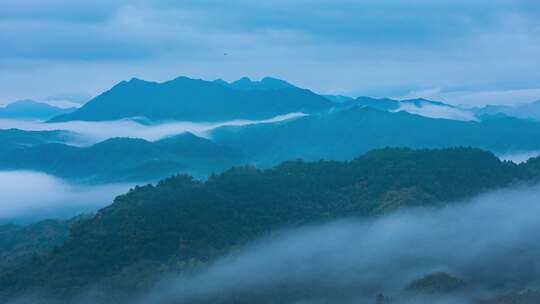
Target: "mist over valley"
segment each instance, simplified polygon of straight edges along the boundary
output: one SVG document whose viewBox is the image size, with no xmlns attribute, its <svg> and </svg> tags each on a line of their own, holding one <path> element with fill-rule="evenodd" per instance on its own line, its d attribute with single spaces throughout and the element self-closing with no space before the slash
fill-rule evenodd
<svg viewBox="0 0 540 304">
<path fill-rule="evenodd" d="M 17 304 L 540 304 L 540 2 L 524 0 L 430 1 L 417 0 L 217 1 L 120 0 L 116 1 L 42 0 L 3 0 L 0 9 L 0 303 Z"/>
</svg>

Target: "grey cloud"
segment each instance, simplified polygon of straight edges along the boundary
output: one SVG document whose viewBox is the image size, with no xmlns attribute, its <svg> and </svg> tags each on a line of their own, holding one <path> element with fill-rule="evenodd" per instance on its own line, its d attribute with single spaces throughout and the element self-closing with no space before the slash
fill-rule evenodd
<svg viewBox="0 0 540 304">
<path fill-rule="evenodd" d="M 537 88 L 540 47 L 540 4 L 535 1 L 417 1 L 282 1 L 258 2 L 241 0 L 231 1 L 111 1 L 85 2 L 58 0 L 46 3 L 42 0 L 22 1 L 11 0 L 0 4 L 0 39 L 5 42 L 0 47 L 0 81 L 7 89 L 2 91 L 3 99 L 41 98 L 70 91 L 87 95 L 98 94 L 120 80 L 135 76 L 155 80 L 173 78 L 181 74 L 208 79 L 223 78 L 230 80 L 244 76 L 259 77 L 270 75 L 283 78 L 323 93 L 343 93 L 357 95 L 402 95 L 412 90 L 440 87 L 448 91 L 481 91 Z"/>
<path fill-rule="evenodd" d="M 488 31 L 512 13 L 528 17 L 538 6 L 525 1 L 489 3 L 485 2 L 475 3 L 456 1 L 429 2 L 423 1 L 402 2 L 374 1 L 298 1 L 294 2 L 276 1 L 261 3 L 249 1 L 202 1 L 198 2 L 188 1 L 177 2 L 167 1 L 122 1 L 108 2 L 102 1 L 87 3 L 57 0 L 46 4 L 42 1 L 18 2 L 10 1 L 4 4 L 5 33 L 17 32 L 19 39 L 5 39 L 11 43 L 3 47 L 5 54 L 13 56 L 30 45 L 32 38 L 45 41 L 50 40 L 51 53 L 46 52 L 40 56 L 47 57 L 58 51 L 58 57 L 68 56 L 70 49 L 75 57 L 79 51 L 81 59 L 120 58 L 114 54 L 116 50 L 126 52 L 124 59 L 131 59 L 130 51 L 141 56 L 148 52 L 132 39 L 146 39 L 148 46 L 156 43 L 155 52 L 166 52 L 161 36 L 165 35 L 169 40 L 176 41 L 178 50 L 183 54 L 186 50 L 180 50 L 184 45 L 177 40 L 190 41 L 189 32 L 198 32 L 201 40 L 213 39 L 217 35 L 222 35 L 235 43 L 234 37 L 256 35 L 262 41 L 273 38 L 267 33 L 276 32 L 293 32 L 311 39 L 313 45 L 322 43 L 372 46 L 383 45 L 415 45 L 424 41 L 429 48 L 457 37 L 467 37 Z M 144 22 L 144 30 L 137 33 L 130 23 L 123 27 L 117 27 L 122 18 L 131 18 L 130 22 Z M 69 32 L 80 33 L 81 40 L 75 39 L 70 45 L 65 38 L 77 38 Z M 44 51 L 33 46 L 36 57 Z M 91 47 L 93 43 L 101 43 L 101 48 Z M 89 24 L 78 21 L 88 19 L 92 20 Z M 60 50 L 61 46 L 69 48 L 65 53 Z M 20 56 L 29 56 L 23 52 Z M 88 48 L 87 55 L 83 51 Z"/>
</svg>

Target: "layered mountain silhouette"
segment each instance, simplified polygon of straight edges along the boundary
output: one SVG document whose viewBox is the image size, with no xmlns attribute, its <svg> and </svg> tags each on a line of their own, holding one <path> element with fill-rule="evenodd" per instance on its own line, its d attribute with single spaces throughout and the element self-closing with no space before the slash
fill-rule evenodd
<svg viewBox="0 0 540 304">
<path fill-rule="evenodd" d="M 154 142 L 150 142 L 142 139 L 126 138 L 113 138 L 88 147 L 77 147 L 59 143 L 48 143 L 21 148 L 9 149 L 0 154 L 0 169 L 7 170 L 36 170 L 64 178 L 87 182 L 142 181 L 154 180 L 175 174 L 179 172 L 189 172 L 197 176 L 206 176 L 215 171 L 222 171 L 237 163 L 241 160 L 240 155 L 229 149 L 189 133 L 185 133 Z"/>
<path fill-rule="evenodd" d="M 525 119 L 530 119 L 540 121 L 540 101 L 530 103 L 522 104 L 511 106 L 495 106 L 491 105 L 479 108 L 472 109 L 479 115 L 503 115 Z"/>
<path fill-rule="evenodd" d="M 263 119 L 294 112 L 314 113 L 330 109 L 333 105 L 329 100 L 310 91 L 295 87 L 281 80 L 266 78 L 259 82 L 253 82 L 246 78 L 229 84 L 223 81 L 207 81 L 181 77 L 162 83 L 150 82 L 134 78 L 129 81 L 123 81 L 108 91 L 91 100 L 75 112 L 53 118 L 50 122 L 58 122 L 74 120 L 96 121 L 113 120 L 131 117 L 145 117 L 153 121 L 179 120 L 184 121 L 220 121 L 242 119 Z"/>
<path fill-rule="evenodd" d="M 388 112 L 366 107 L 355 107 L 322 114 L 317 114 L 293 120 L 272 124 L 220 128 L 213 133 L 213 141 L 238 150 L 251 157 L 251 162 L 260 165 L 270 165 L 288 159 L 300 158 L 309 160 L 326 159 L 349 159 L 372 149 L 386 147 L 439 148 L 459 146 L 469 146 L 481 148 L 498 153 L 507 153 L 515 151 L 527 151 L 540 149 L 540 142 L 531 139 L 540 137 L 540 123 L 506 117 L 476 122 L 472 122 L 429 118 L 404 112 Z"/>
<path fill-rule="evenodd" d="M 155 180 L 178 172 L 189 172 L 199 177 L 222 171 L 232 165 L 245 164 L 267 167 L 289 159 L 320 160 L 347 160 L 377 148 L 392 147 L 427 148 L 441 148 L 461 146 L 478 147 L 501 155 L 540 150 L 540 142 L 531 139 L 540 138 L 540 123 L 504 116 L 478 121 L 464 121 L 428 118 L 402 111 L 394 112 L 378 110 L 368 106 L 354 106 L 341 108 L 275 123 L 221 127 L 210 133 L 210 138 L 201 138 L 189 133 L 153 142 L 140 139 L 122 138 L 110 139 L 89 147 L 76 147 L 61 143 L 58 139 L 63 133 L 36 133 L 13 130 L 0 132 L 0 136 L 12 134 L 12 138 L 19 138 L 8 148 L 0 150 L 0 169 L 38 170 L 69 179 L 95 181 Z M 17 141 L 16 150 L 8 152 Z"/>
<path fill-rule="evenodd" d="M 70 113 L 76 110 L 76 108 L 61 108 L 53 106 L 43 103 L 31 100 L 20 100 L 9 104 L 4 107 L 0 107 L 0 118 L 9 119 L 21 119 L 42 120 L 46 120 L 58 115 Z"/>
</svg>

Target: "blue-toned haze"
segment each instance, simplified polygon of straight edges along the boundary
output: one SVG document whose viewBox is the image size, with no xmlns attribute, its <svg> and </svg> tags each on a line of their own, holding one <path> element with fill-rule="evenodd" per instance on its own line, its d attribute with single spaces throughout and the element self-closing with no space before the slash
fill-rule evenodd
<svg viewBox="0 0 540 304">
<path fill-rule="evenodd" d="M 201 1 L 140 0 L 136 1 L 2 0 L 0 8 L 0 104 L 23 98 L 59 100 L 84 100 L 109 88 L 120 80 L 135 77 L 160 81 L 183 75 L 199 78 L 233 80 L 246 75 L 255 78 L 271 75 L 314 90 L 319 93 L 401 97 L 422 97 L 469 105 L 522 103 L 540 99 L 540 2 L 523 0 L 439 1 L 414 0 L 406 1 L 373 0 L 359 1 L 335 0 Z"/>
</svg>

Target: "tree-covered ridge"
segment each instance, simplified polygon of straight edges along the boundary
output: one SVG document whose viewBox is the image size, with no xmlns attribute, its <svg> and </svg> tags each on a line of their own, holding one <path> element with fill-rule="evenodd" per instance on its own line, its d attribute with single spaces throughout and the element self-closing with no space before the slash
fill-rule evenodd
<svg viewBox="0 0 540 304">
<path fill-rule="evenodd" d="M 186 175 L 179 175 L 166 179 L 155 185 L 137 187 L 126 194 L 116 198 L 113 204 L 99 211 L 94 218 L 79 221 L 73 225 L 70 239 L 60 248 L 7 275 L 0 277 L 2 291 L 24 290 L 37 286 L 64 292 L 73 291 L 106 278 L 115 278 L 132 288 L 160 272 L 212 260 L 235 248 L 277 229 L 350 216 L 374 216 L 407 206 L 436 206 L 517 182 L 538 178 L 538 159 L 522 165 L 501 161 L 491 153 L 471 148 L 456 148 L 440 150 L 387 149 L 375 150 L 349 162 L 327 161 L 310 162 L 289 161 L 270 169 L 262 170 L 251 167 L 236 167 L 203 182 Z M 138 269 L 129 275 L 131 269 Z"/>
<path fill-rule="evenodd" d="M 127 138 L 113 138 L 88 147 L 80 147 L 59 143 L 44 143 L 32 146 L 13 149 L 0 150 L 0 169 L 7 170 L 36 170 L 64 178 L 75 180 L 98 182 L 109 181 L 141 181 L 156 180 L 180 172 L 189 172 L 198 176 L 205 176 L 214 171 L 223 170 L 241 161 L 240 155 L 229 149 L 202 138 L 189 133 L 186 133 L 152 142 L 141 139 Z"/>
<path fill-rule="evenodd" d="M 71 222 L 77 219 L 68 221 L 52 220 L 46 220 L 24 226 L 7 224 L 0 226 L 0 274 L 28 262 L 34 257 L 39 255 L 43 255 L 50 252 L 56 246 L 60 246 L 68 238 Z"/>
<path fill-rule="evenodd" d="M 53 142 L 65 142 L 74 138 L 76 135 L 68 131 L 25 131 L 17 129 L 4 129 L 0 131 L 0 155 L 11 150 L 26 148 Z"/>
</svg>

